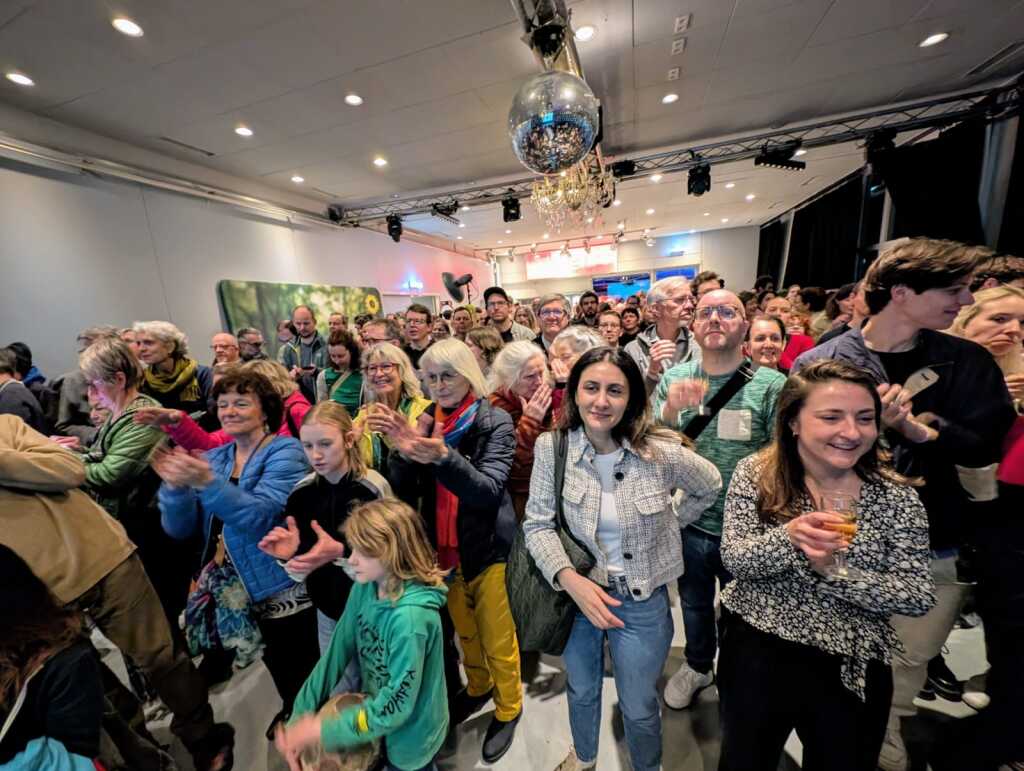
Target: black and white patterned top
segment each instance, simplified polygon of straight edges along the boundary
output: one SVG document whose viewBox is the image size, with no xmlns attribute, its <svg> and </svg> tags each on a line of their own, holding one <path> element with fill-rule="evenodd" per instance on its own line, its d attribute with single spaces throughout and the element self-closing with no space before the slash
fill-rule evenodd
<svg viewBox="0 0 1024 771">
<path fill-rule="evenodd" d="M 737 463 L 726 498 L 721 552 L 723 563 L 735 578 L 722 592 L 722 603 L 757 629 L 784 639 L 812 646 L 843 657 L 842 683 L 864 700 L 866 664 L 872 659 L 890 663 L 893 650 L 903 649 L 887 618 L 893 614 L 922 616 L 935 604 L 934 585 L 929 569 L 928 521 L 915 489 L 886 480 L 863 482 L 858 509 L 858 530 L 848 550 L 848 563 L 869 575 L 864 581 L 836 580 L 816 573 L 804 553 L 790 542 L 785 526 L 763 523 L 756 508 L 756 482 L 761 472 L 756 454 Z M 815 510 L 808 497 L 797 507 L 801 513 Z"/>
</svg>

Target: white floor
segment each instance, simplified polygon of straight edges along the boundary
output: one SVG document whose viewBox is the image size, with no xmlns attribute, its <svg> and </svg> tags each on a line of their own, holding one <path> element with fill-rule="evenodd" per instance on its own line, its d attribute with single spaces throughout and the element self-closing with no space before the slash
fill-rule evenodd
<svg viewBox="0 0 1024 771">
<path fill-rule="evenodd" d="M 493 768 L 520 771 L 552 771 L 564 757 L 571 742 L 565 691 L 565 676 L 559 659 L 544 657 L 538 674 L 526 687 L 524 712 L 513 747 Z M 236 729 L 235 769 L 239 771 L 288 771 L 263 733 L 280 706 L 271 679 L 260 661 L 214 690 L 211 696 L 217 719 L 230 721 Z M 667 771 L 714 771 L 717 767 L 720 740 L 717 689 L 713 686 L 702 693 L 690 709 L 679 712 L 663 708 L 664 742 L 663 768 Z M 605 678 L 601 742 L 597 768 L 607 771 L 630 768 L 623 735 L 621 716 L 617 709 L 614 680 L 610 676 Z M 480 760 L 480 748 L 492 709 L 486 709 L 460 727 L 458 750 L 453 756 L 438 761 L 442 771 L 463 771 L 489 767 Z M 947 662 L 958 677 L 966 680 L 986 671 L 981 628 L 955 631 L 950 639 Z M 676 632 L 664 677 L 668 677 L 680 664 L 684 642 L 677 598 L 673 595 Z M 150 726 L 159 740 L 170 744 L 184 771 L 192 771 L 186 754 L 167 729 L 169 719 Z M 973 713 L 968 706 L 940 700 L 919 703 L 921 707 L 959 717 Z M 799 741 L 791 735 L 780 769 L 798 769 L 801 752 Z"/>
</svg>

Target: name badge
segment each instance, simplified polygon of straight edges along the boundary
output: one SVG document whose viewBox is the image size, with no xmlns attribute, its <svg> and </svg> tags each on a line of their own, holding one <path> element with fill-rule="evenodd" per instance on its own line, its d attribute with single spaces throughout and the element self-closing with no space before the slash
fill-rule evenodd
<svg viewBox="0 0 1024 771">
<path fill-rule="evenodd" d="M 735 410 L 721 409 L 718 414 L 717 427 L 717 435 L 720 440 L 750 441 L 752 434 L 752 415 L 750 410 Z"/>
</svg>

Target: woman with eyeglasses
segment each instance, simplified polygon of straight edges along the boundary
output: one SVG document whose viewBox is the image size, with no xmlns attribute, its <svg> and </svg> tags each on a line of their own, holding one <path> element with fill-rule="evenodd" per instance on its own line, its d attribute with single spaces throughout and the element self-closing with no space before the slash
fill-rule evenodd
<svg viewBox="0 0 1024 771">
<path fill-rule="evenodd" d="M 518 644 L 505 587 L 505 562 L 510 540 L 498 534 L 498 521 L 513 521 L 512 502 L 506 487 L 515 451 L 515 431 L 509 414 L 487 401 L 488 386 L 471 352 L 465 344 L 452 338 L 434 344 L 420 359 L 424 377 L 435 403 L 427 410 L 433 419 L 430 431 L 424 435 L 414 430 L 403 416 L 387 407 L 369 415 L 368 426 L 388 437 L 398 452 L 391 459 L 392 484 L 397 488 L 420 490 L 421 510 L 442 569 L 449 570 L 448 608 L 461 642 L 468 687 L 451 695 L 451 725 L 459 724 L 493 698 L 496 711 L 486 731 L 482 752 L 483 761 L 491 765 L 504 755 L 511 744 L 523 708 Z"/>
</svg>

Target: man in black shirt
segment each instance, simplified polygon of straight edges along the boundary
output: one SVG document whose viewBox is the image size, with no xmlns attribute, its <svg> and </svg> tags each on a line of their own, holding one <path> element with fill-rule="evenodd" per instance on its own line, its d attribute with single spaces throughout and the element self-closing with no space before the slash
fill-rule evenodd
<svg viewBox="0 0 1024 771">
<path fill-rule="evenodd" d="M 513 316 L 513 309 L 511 300 L 503 288 L 496 286 L 485 289 L 484 296 L 485 305 L 488 316 L 488 322 L 501 337 L 505 344 L 517 340 L 534 340 L 535 334 L 531 329 L 514 321 Z"/>
<path fill-rule="evenodd" d="M 599 299 L 596 293 L 588 290 L 581 295 L 578 308 L 579 316 L 573 323 L 588 326 L 596 330 L 598 325 Z"/>
<path fill-rule="evenodd" d="M 417 303 L 409 306 L 405 314 L 405 332 L 406 344 L 402 346 L 402 350 L 407 354 L 415 370 L 419 370 L 419 361 L 423 354 L 432 342 L 430 335 L 432 328 L 432 313 L 428 308 Z"/>
<path fill-rule="evenodd" d="M 923 239 L 905 239 L 882 253 L 870 267 L 862 285 L 870 316 L 863 325 L 801 355 L 793 365 L 794 374 L 814 359 L 842 358 L 870 372 L 878 384 L 883 406 L 882 419 L 897 472 L 924 480 L 917 491 L 928 515 L 932 555 L 931 570 L 936 586 L 936 606 L 920 618 L 894 616 L 890 619 L 905 649 L 893 657 L 893 705 L 878 767 L 887 771 L 907 769 L 907 757 L 901 734 L 900 718 L 916 712 L 913 701 L 928 677 L 928 662 L 938 655 L 958 616 L 968 587 L 958 580 L 957 559 L 974 506 L 988 499 L 978 486 L 960 481 L 991 475 L 993 489 L 1003 438 L 1016 418 L 1003 377 L 990 354 L 977 344 L 937 331 L 948 328 L 962 307 L 973 302 L 968 285 L 978 257 L 977 251 L 960 243 Z M 913 384 L 924 367 L 929 369 L 929 385 Z"/>
<path fill-rule="evenodd" d="M 621 311 L 622 334 L 619 340 L 619 344 L 624 348 L 628 343 L 632 342 L 641 331 L 641 315 L 639 309 L 633 305 L 628 305 Z"/>
</svg>

